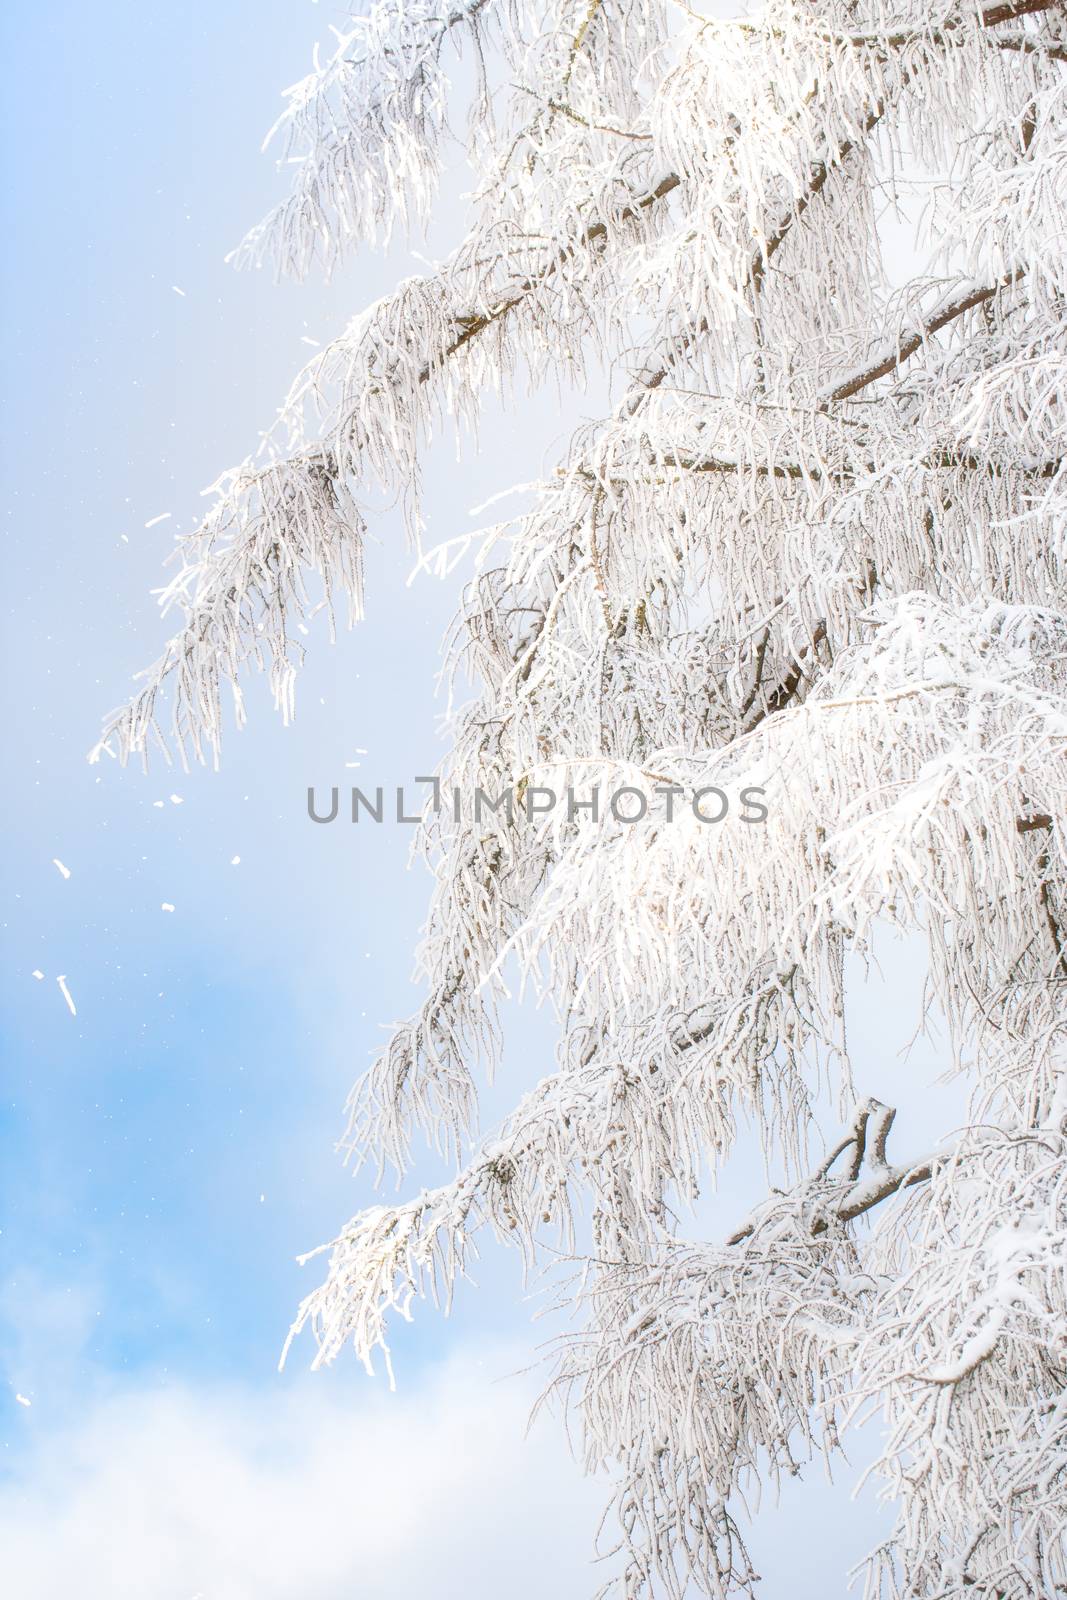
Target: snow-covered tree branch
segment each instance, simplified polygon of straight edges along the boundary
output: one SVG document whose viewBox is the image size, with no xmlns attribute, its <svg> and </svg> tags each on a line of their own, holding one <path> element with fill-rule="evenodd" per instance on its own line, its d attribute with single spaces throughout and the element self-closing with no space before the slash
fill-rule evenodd
<svg viewBox="0 0 1067 1600">
<path fill-rule="evenodd" d="M 473 427 L 487 398 L 608 369 L 614 404 L 480 546 L 446 650 L 450 681 L 476 686 L 452 717 L 441 786 L 515 800 L 478 816 L 428 807 L 417 843 L 435 879 L 419 964 L 427 997 L 352 1092 L 347 1142 L 357 1159 L 405 1172 L 418 1131 L 456 1162 L 444 1186 L 358 1215 L 328 1247 L 327 1277 L 300 1308 L 327 1362 L 351 1341 L 367 1366 L 420 1296 L 448 1304 L 483 1234 L 518 1248 L 527 1271 L 564 1252 L 586 1327 L 560 1348 L 554 1387 L 581 1419 L 587 1463 L 615 1472 L 613 1582 L 626 1597 L 754 1592 L 740 1521 L 760 1482 L 839 1454 L 848 1425 L 879 1408 L 887 1430 L 876 1473 L 899 1510 L 895 1533 L 867 1565 L 867 1600 L 1039 1600 L 1067 1592 L 1067 597 L 1065 593 L 1067 272 L 1067 17 L 1059 0 L 920 7 L 915 0 L 771 0 L 745 17 L 711 17 L 677 0 L 378 0 L 289 94 L 278 128 L 297 164 L 294 190 L 234 254 L 298 276 L 431 218 L 443 161 L 461 143 L 477 175 L 464 234 L 449 258 L 361 313 L 299 375 L 259 458 L 229 474 L 160 601 L 181 625 L 101 741 L 124 759 L 161 747 L 218 759 L 227 687 L 242 721 L 242 674 L 265 667 L 277 706 L 291 717 L 300 652 L 289 631 L 323 597 L 363 613 L 362 540 L 376 492 L 400 496 L 424 566 L 420 467 L 431 435 Z M 844 962 L 886 925 L 927 941 L 930 998 L 948 1023 L 948 1060 L 971 1084 L 971 1118 L 933 1151 L 890 1152 L 891 1110 L 856 1097 L 844 1028 Z M 501 1053 L 496 1007 L 517 972 L 559 1019 L 558 1059 L 490 1137 L 476 1133 L 478 1077 Z M 729 1156 L 740 1120 L 753 1121 L 786 1183 L 747 1219 L 723 1216 L 717 1243 L 682 1242 L 676 1217 Z M 641 819 L 524 804 L 534 791 L 608 791 L 636 795 Z M 886 219 L 919 197 L 925 262 L 903 272 L 886 245 Z M 689 798 L 715 791 L 763 796 L 765 820 L 711 824 Z M 832 1081 L 846 1132 L 820 1155 L 812 1110 L 823 1082 Z M 464 134 L 450 64 L 464 49 L 477 67 Z"/>
</svg>

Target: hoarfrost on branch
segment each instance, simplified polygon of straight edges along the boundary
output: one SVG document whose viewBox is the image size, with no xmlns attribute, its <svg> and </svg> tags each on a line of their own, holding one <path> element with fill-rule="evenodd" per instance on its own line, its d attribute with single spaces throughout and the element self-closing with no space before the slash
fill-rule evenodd
<svg viewBox="0 0 1067 1600">
<path fill-rule="evenodd" d="M 447 1304 L 483 1233 L 519 1249 L 527 1270 L 559 1250 L 576 1257 L 583 1331 L 561 1344 L 551 1388 L 580 1419 L 586 1461 L 614 1473 L 609 1587 L 626 1596 L 751 1593 L 756 1582 L 736 1517 L 763 1482 L 837 1454 L 849 1422 L 880 1409 L 885 1448 L 874 1470 L 898 1508 L 895 1530 L 865 1569 L 868 1600 L 1040 1600 L 1067 1592 L 1067 988 L 1067 599 L 1064 588 L 1067 235 L 1067 19 L 1055 0 L 921 6 L 914 0 L 773 0 L 745 18 L 716 18 L 672 0 L 381 0 L 336 32 L 334 53 L 290 90 L 275 134 L 298 161 L 293 192 L 234 252 L 297 276 L 430 218 L 452 131 L 450 70 L 457 50 L 477 65 L 464 138 L 477 176 L 465 236 L 451 257 L 361 313 L 299 375 L 262 456 L 229 473 L 160 600 L 180 626 L 98 748 L 217 757 L 228 694 L 242 719 L 241 673 L 261 666 L 288 718 L 313 591 L 357 619 L 363 611 L 362 538 L 374 493 L 399 495 L 421 553 L 420 460 L 430 435 L 475 424 L 485 396 L 610 369 L 616 402 L 484 542 L 449 641 L 451 668 L 478 689 L 454 714 L 441 784 L 495 795 L 513 785 L 778 786 L 764 826 L 707 827 L 691 814 L 641 821 L 428 811 L 419 836 L 436 888 L 419 960 L 427 998 L 351 1093 L 348 1142 L 357 1159 L 405 1171 L 418 1132 L 456 1160 L 443 1187 L 361 1213 L 327 1247 L 327 1276 L 299 1310 L 327 1362 L 350 1341 L 368 1367 L 421 1295 Z M 931 990 L 972 1093 L 970 1121 L 932 1152 L 891 1151 L 889 1106 L 855 1097 L 843 1026 L 843 968 L 880 923 L 926 938 Z M 561 1027 L 556 1063 L 490 1137 L 474 1133 L 478 1075 L 500 1049 L 494 1006 L 507 959 L 553 1004 Z M 683 1242 L 675 1215 L 729 1155 L 739 1120 L 752 1120 L 790 1179 L 745 1221 L 724 1218 L 720 1244 Z M 921 190 L 931 258 L 902 285 L 887 270 L 880 219 Z M 821 1159 L 809 1154 L 812 1101 L 824 1073 L 836 1084 L 845 1134 Z"/>
</svg>

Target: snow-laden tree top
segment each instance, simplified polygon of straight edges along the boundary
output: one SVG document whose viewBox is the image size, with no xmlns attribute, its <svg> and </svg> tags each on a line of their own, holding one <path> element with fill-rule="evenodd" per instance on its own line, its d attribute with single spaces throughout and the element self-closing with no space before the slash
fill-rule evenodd
<svg viewBox="0 0 1067 1600">
<path fill-rule="evenodd" d="M 816 1454 L 834 1455 L 848 1420 L 875 1406 L 887 1419 L 880 1473 L 900 1512 L 894 1537 L 868 1563 L 868 1596 L 1035 1600 L 1067 1592 L 1067 1039 L 1067 619 L 1064 586 L 1067 233 L 1067 22 L 1061 0 L 979 5 L 774 0 L 743 19 L 707 17 L 677 0 L 380 2 L 336 33 L 334 54 L 289 91 L 275 135 L 298 161 L 293 191 L 235 252 L 297 276 L 429 219 L 458 118 L 448 75 L 460 50 L 478 69 L 464 137 L 477 178 L 464 239 L 449 259 L 362 312 L 298 377 L 265 452 L 219 480 L 218 497 L 162 598 L 182 626 L 103 737 L 124 758 L 159 743 L 217 759 L 227 694 L 240 722 L 242 669 L 264 667 L 287 717 L 300 653 L 291 631 L 320 593 L 359 617 L 365 509 L 382 489 L 401 497 L 420 541 L 420 460 L 431 434 L 476 423 L 484 397 L 550 381 L 580 386 L 591 363 L 608 365 L 618 403 L 481 545 L 448 648 L 451 670 L 479 690 L 453 717 L 443 785 L 517 797 L 512 813 L 428 811 L 420 841 L 437 883 L 420 955 L 427 999 L 351 1094 L 349 1141 L 358 1158 L 404 1170 L 418 1130 L 457 1160 L 443 1188 L 360 1214 L 333 1242 L 326 1281 L 301 1308 L 327 1360 L 351 1340 L 367 1365 L 419 1293 L 448 1300 L 482 1229 L 519 1248 L 528 1267 L 558 1249 L 579 1254 L 586 1330 L 560 1350 L 557 1381 L 582 1420 L 588 1464 L 613 1468 L 620 1553 L 612 1570 L 625 1596 L 749 1593 L 755 1580 L 734 1518 L 745 1494 Z M 887 1106 L 855 1099 L 843 1026 L 843 964 L 880 922 L 928 940 L 931 996 L 974 1087 L 971 1123 L 934 1152 L 890 1153 Z M 509 959 L 551 999 L 561 1022 L 558 1061 L 490 1138 L 475 1133 L 476 1076 L 499 1049 L 492 1004 Z M 701 1247 L 679 1241 L 674 1214 L 729 1153 L 738 1118 L 754 1119 L 796 1185 Z M 643 822 L 535 810 L 526 795 L 567 788 L 633 788 L 650 803 Z M 929 261 L 903 283 L 887 267 L 879 220 L 921 191 Z M 663 791 L 765 789 L 768 820 L 707 825 L 687 804 L 665 821 Z M 812 1166 L 805 1138 L 822 1074 L 837 1085 L 847 1135 Z"/>
</svg>

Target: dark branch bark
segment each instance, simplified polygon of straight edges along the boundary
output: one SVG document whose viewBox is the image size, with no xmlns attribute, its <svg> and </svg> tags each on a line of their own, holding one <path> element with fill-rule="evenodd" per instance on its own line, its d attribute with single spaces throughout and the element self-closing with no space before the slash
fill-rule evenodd
<svg viewBox="0 0 1067 1600">
<path fill-rule="evenodd" d="M 801 647 L 797 652 L 793 665 L 779 681 L 760 708 L 742 728 L 742 734 L 748 734 L 791 702 L 808 673 L 804 664 L 804 657 L 814 657 L 819 645 L 826 641 L 827 633 L 825 622 L 820 620 L 812 632 L 810 644 Z"/>
<path fill-rule="evenodd" d="M 808 466 L 797 463 L 779 463 L 743 462 L 716 458 L 702 459 L 665 455 L 657 459 L 652 465 L 687 472 L 727 475 L 745 475 L 801 481 L 825 479 L 834 483 L 852 483 L 861 472 L 875 472 L 881 470 L 878 462 L 862 460 L 838 470 L 828 470 L 819 465 Z M 962 470 L 987 473 L 996 476 L 1008 471 L 1016 471 L 1032 478 L 1048 480 L 1056 476 L 1063 466 L 1062 458 L 1032 467 L 1024 467 L 1012 462 L 1003 462 L 970 454 L 959 455 L 946 451 L 933 456 L 922 457 L 918 464 L 933 470 Z"/>
<path fill-rule="evenodd" d="M 456 318 L 453 325 L 456 330 L 455 337 L 420 370 L 419 381 L 426 382 L 441 365 L 494 324 L 504 319 L 539 287 L 550 280 L 582 247 L 602 241 L 607 235 L 607 225 L 601 221 L 590 225 L 575 243 L 561 247 L 557 254 L 539 274 L 525 280 L 511 296 L 488 312 Z M 670 173 L 653 189 L 636 200 L 620 214 L 622 221 L 633 220 L 679 187 L 681 179 Z"/>
<path fill-rule="evenodd" d="M 1035 829 L 1046 829 L 1051 827 L 1053 822 L 1051 815 L 1042 813 L 1033 816 L 1017 819 L 1016 826 L 1018 832 L 1025 833 Z"/>
<path fill-rule="evenodd" d="M 1047 851 L 1042 851 L 1037 864 L 1037 869 L 1040 876 L 1039 900 L 1056 957 L 1056 966 L 1063 978 L 1067 978 L 1067 938 L 1052 902 L 1048 873 L 1050 865 L 1050 858 Z"/>
<path fill-rule="evenodd" d="M 1047 43 L 1027 35 L 1022 35 L 1011 38 L 1001 38 L 996 41 L 999 49 L 1038 55 L 1045 59 L 1061 62 L 1067 62 L 1067 47 Z"/>
<path fill-rule="evenodd" d="M 1025 274 L 1025 269 L 1019 269 L 1006 275 L 995 284 L 966 290 L 939 311 L 921 327 L 902 336 L 891 351 L 866 368 L 843 381 L 824 397 L 823 405 L 846 400 L 902 365 L 934 335 L 966 312 L 992 300 L 1005 288 L 1021 279 Z"/>
<path fill-rule="evenodd" d="M 1008 0 L 1008 3 L 1000 4 L 983 11 L 982 20 L 984 26 L 993 27 L 1022 16 L 1058 10 L 1062 8 L 1063 0 Z"/>
<path fill-rule="evenodd" d="M 797 1191 L 799 1199 L 808 1188 L 820 1205 L 811 1223 L 811 1233 L 814 1238 L 826 1232 L 834 1222 L 847 1223 L 868 1212 L 901 1190 L 929 1180 L 940 1157 L 931 1156 L 906 1166 L 889 1166 L 886 1160 L 886 1142 L 896 1111 L 871 1098 L 858 1107 L 852 1128 L 810 1180 Z M 726 1239 L 728 1247 L 737 1244 L 757 1233 L 759 1218 L 757 1213 Z M 838 1157 L 850 1148 L 853 1152 L 847 1177 L 831 1182 L 828 1178 L 829 1171 Z"/>
</svg>

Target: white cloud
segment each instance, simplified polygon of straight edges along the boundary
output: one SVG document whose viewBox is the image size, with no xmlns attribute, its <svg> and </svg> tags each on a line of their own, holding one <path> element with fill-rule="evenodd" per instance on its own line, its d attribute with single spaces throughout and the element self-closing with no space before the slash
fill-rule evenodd
<svg viewBox="0 0 1067 1600">
<path fill-rule="evenodd" d="M 610 1486 L 584 1478 L 566 1448 L 558 1417 L 544 1416 L 526 1438 L 527 1417 L 546 1370 L 510 1377 L 532 1360 L 528 1341 L 465 1341 L 448 1360 L 415 1366 L 411 1350 L 398 1362 L 398 1393 L 365 1377 L 353 1359 L 314 1376 L 299 1367 L 299 1347 L 284 1379 L 222 1384 L 120 1378 L 88 1356 L 102 1295 L 95 1279 L 59 1287 L 31 1267 L 22 1267 L 0 1292 L 3 1380 L 9 1389 L 1 1443 L 12 1475 L 0 1482 L 0 1552 L 6 1592 L 25 1600 L 318 1600 L 589 1600 L 615 1566 L 592 1564 L 593 1539 Z M 837 1485 L 829 1486 L 815 1469 L 785 1484 L 780 1505 L 769 1494 L 746 1541 L 767 1595 L 816 1600 L 846 1596 L 846 1574 L 888 1531 L 889 1511 L 868 1492 L 852 1503 L 848 1492 L 877 1448 L 877 1425 L 856 1436 Z"/>
<path fill-rule="evenodd" d="M 565 1449 L 560 1428 L 547 1418 L 523 1439 L 532 1390 L 528 1380 L 491 1381 L 519 1365 L 517 1352 L 496 1347 L 436 1366 L 396 1395 L 323 1376 L 300 1385 L 127 1387 L 92 1401 L 83 1415 L 31 1446 L 20 1484 L 0 1490 L 0 1538 L 8 1591 L 28 1600 L 70 1595 L 91 1600 L 291 1600 L 310 1594 L 317 1600 L 527 1600 L 586 1600 L 606 1574 L 588 1565 L 603 1487 L 585 1480 Z"/>
</svg>

